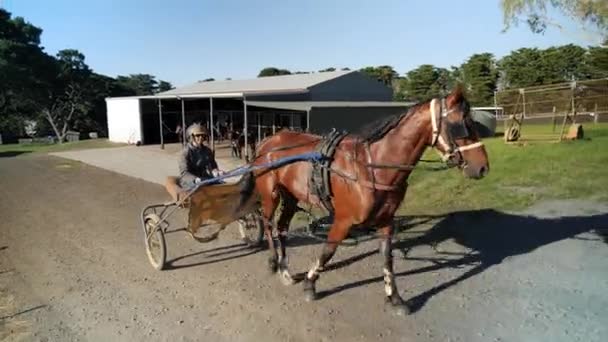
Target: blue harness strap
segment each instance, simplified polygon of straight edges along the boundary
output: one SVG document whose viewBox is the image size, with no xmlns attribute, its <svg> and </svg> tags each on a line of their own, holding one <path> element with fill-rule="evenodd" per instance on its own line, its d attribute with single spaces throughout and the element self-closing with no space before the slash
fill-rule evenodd
<svg viewBox="0 0 608 342">
<path fill-rule="evenodd" d="M 317 151 L 300 154 L 286 157 L 262 164 L 258 165 L 245 165 L 231 170 L 220 176 L 203 180 L 190 190 L 198 189 L 198 187 L 213 184 L 217 184 L 219 180 L 240 176 L 250 172 L 262 169 L 271 169 L 280 167 L 294 162 L 303 161 L 313 161 L 317 162 L 321 161 L 325 158 L 323 154 Z"/>
</svg>

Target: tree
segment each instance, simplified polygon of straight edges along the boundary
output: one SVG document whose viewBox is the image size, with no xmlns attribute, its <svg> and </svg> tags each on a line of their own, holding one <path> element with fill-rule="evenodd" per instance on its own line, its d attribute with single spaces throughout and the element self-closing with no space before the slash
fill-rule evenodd
<svg viewBox="0 0 608 342">
<path fill-rule="evenodd" d="M 11 14 L 0 7 L 0 130 L 4 133 L 11 132 L 16 135 L 22 134 L 25 120 L 29 118 L 37 101 L 34 95 L 40 95 L 41 77 L 47 74 L 53 63 L 53 58 L 45 54 L 40 44 L 41 29 L 27 22 L 21 17 L 11 18 Z"/>
<path fill-rule="evenodd" d="M 490 53 L 473 54 L 459 69 L 456 69 L 455 73 L 465 85 L 467 90 L 468 98 L 472 105 L 479 106 L 490 105 L 493 101 L 493 95 L 496 88 L 496 83 L 498 79 L 498 72 L 494 58 L 495 57 Z"/>
<path fill-rule="evenodd" d="M 157 92 L 161 92 L 168 91 L 172 89 L 174 89 L 173 85 L 169 82 L 162 80 L 160 80 L 158 84 L 157 91 Z"/>
<path fill-rule="evenodd" d="M 384 65 L 379 67 L 370 66 L 360 69 L 360 72 L 364 73 L 390 87 L 392 84 L 393 79 L 398 77 L 398 73 L 390 66 Z"/>
<path fill-rule="evenodd" d="M 154 76 L 147 74 L 131 74 L 128 76 L 118 76 L 117 81 L 127 88 L 132 89 L 135 93 L 135 95 L 152 95 L 156 93 L 158 88 L 158 82 L 156 81 Z"/>
<path fill-rule="evenodd" d="M 572 44 L 562 46 L 549 48 L 541 51 L 541 62 L 542 84 L 549 84 L 558 83 L 567 81 L 584 79 L 588 78 L 588 73 L 585 69 L 585 56 L 587 51 L 583 48 Z"/>
<path fill-rule="evenodd" d="M 519 88 L 545 84 L 544 83 L 542 51 L 536 48 L 522 48 L 511 52 L 509 55 L 502 58 L 498 63 L 502 76 L 501 82 L 505 88 Z"/>
<path fill-rule="evenodd" d="M 277 67 L 266 67 L 259 72 L 258 77 L 278 76 L 279 75 L 288 75 L 292 73 L 289 70 L 276 68 Z"/>
<path fill-rule="evenodd" d="M 51 127 L 57 138 L 59 143 L 63 142 L 68 131 L 79 126 L 83 128 L 91 125 L 91 119 L 87 116 L 93 108 L 93 99 L 96 94 L 96 89 L 92 87 L 91 79 L 92 71 L 85 62 L 85 56 L 74 48 L 58 51 L 56 62 L 56 74 L 50 78 L 46 80 L 46 98 L 40 100 L 37 112 Z"/>
<path fill-rule="evenodd" d="M 584 66 L 585 70 L 589 77 L 593 79 L 600 78 L 608 78 L 608 47 L 590 47 L 587 52 L 585 56 L 585 61 Z"/>
<path fill-rule="evenodd" d="M 583 26 L 584 30 L 599 38 L 601 43 L 605 41 L 608 37 L 608 1 L 604 0 L 501 0 L 501 5 L 503 13 L 504 31 L 508 30 L 512 24 L 517 25 L 523 16 L 526 22 L 532 31 L 536 33 L 541 33 L 546 31 L 547 27 L 552 26 L 562 29 L 564 28 L 546 13 L 549 6 L 562 14 L 578 22 Z"/>
<path fill-rule="evenodd" d="M 402 90 L 402 95 L 396 97 L 398 98 L 416 101 L 422 101 L 427 100 L 433 97 L 438 97 L 446 95 L 456 82 L 451 71 L 446 69 L 436 67 L 432 65 L 426 64 L 408 72 L 401 82 L 400 87 Z"/>
<path fill-rule="evenodd" d="M 332 67 L 328 67 L 330 68 L 326 68 L 324 69 L 318 71 L 320 72 L 331 72 L 336 71 L 336 68 Z"/>
</svg>

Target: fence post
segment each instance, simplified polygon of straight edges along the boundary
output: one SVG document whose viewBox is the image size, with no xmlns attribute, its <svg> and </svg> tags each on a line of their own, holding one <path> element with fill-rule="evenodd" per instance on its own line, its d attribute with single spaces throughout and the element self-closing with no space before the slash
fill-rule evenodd
<svg viewBox="0 0 608 342">
<path fill-rule="evenodd" d="M 598 124 L 599 120 L 598 105 L 599 104 L 595 103 L 594 118 L 594 124 Z"/>
<path fill-rule="evenodd" d="M 552 132 L 555 133 L 556 125 L 556 108 L 557 107 L 553 106 L 552 115 L 552 126 L 553 124 Z"/>
</svg>

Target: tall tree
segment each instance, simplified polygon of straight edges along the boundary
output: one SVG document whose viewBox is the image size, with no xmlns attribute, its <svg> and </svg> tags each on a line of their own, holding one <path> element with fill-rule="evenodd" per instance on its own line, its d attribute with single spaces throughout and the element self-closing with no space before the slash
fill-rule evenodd
<svg viewBox="0 0 608 342">
<path fill-rule="evenodd" d="M 36 95 L 43 95 L 39 89 L 44 89 L 42 78 L 52 71 L 54 59 L 43 52 L 40 42 L 41 29 L 27 22 L 21 17 L 12 18 L 10 12 L 0 8 L 0 131 L 18 134 L 22 132 L 25 121 L 32 113 L 37 102 Z"/>
<path fill-rule="evenodd" d="M 505 88 L 513 88 L 526 87 L 538 85 L 542 85 L 544 83 L 543 70 L 542 51 L 536 48 L 522 48 L 511 52 L 511 53 L 503 58 L 497 63 L 502 72 L 502 83 Z"/>
<path fill-rule="evenodd" d="M 173 85 L 169 82 L 162 80 L 160 80 L 158 84 L 157 91 L 157 92 L 161 92 L 168 91 L 172 89 L 174 89 Z"/>
<path fill-rule="evenodd" d="M 450 71 L 444 68 L 440 68 L 427 64 L 421 66 L 406 73 L 406 77 L 401 82 L 400 87 L 403 93 L 401 98 L 414 101 L 423 101 L 433 97 L 437 97 L 446 95 L 455 83 L 455 79 Z"/>
<path fill-rule="evenodd" d="M 158 83 L 153 75 L 147 74 L 131 74 L 128 76 L 118 76 L 116 80 L 124 86 L 124 87 L 132 89 L 135 93 L 135 95 L 151 95 L 157 92 L 158 87 Z"/>
<path fill-rule="evenodd" d="M 498 78 L 498 72 L 494 56 L 490 53 L 473 54 L 457 71 L 458 76 L 466 86 L 469 101 L 476 106 L 490 105 L 493 101 L 493 96 Z"/>
<path fill-rule="evenodd" d="M 589 76 L 589 77 L 594 79 L 599 78 L 608 78 L 608 47 L 590 47 L 587 52 L 585 56 L 585 70 Z"/>
<path fill-rule="evenodd" d="M 85 62 L 85 58 L 83 54 L 76 50 L 72 49 L 58 51 L 56 60 L 57 70 L 56 76 L 48 80 L 46 90 L 48 95 L 44 100 L 40 100 L 39 107 L 37 111 L 41 117 L 49 124 L 60 143 L 64 141 L 68 131 L 79 127 L 83 128 L 91 126 L 91 118 L 87 116 L 93 108 L 93 100 L 97 93 L 97 89 L 93 88 L 91 80 L 92 71 Z"/>
<path fill-rule="evenodd" d="M 388 86 L 391 87 L 394 79 L 398 77 L 398 73 L 390 66 L 385 65 L 381 66 L 376 67 L 372 66 L 364 67 L 359 71 L 368 75 L 373 78 L 374 78 Z"/>
<path fill-rule="evenodd" d="M 584 63 L 586 52 L 584 48 L 571 44 L 555 47 L 551 47 L 541 51 L 542 84 L 550 84 L 580 79 L 584 79 L 588 77 Z"/>
<path fill-rule="evenodd" d="M 517 25 L 523 19 L 534 33 L 540 33 L 545 32 L 548 27 L 551 26 L 563 29 L 562 25 L 548 14 L 548 8 L 551 8 L 583 25 L 584 30 L 599 39 L 598 43 L 605 42 L 608 37 L 608 1 L 604 0 L 500 0 L 503 13 L 504 31 L 508 30 L 512 24 Z"/>
</svg>

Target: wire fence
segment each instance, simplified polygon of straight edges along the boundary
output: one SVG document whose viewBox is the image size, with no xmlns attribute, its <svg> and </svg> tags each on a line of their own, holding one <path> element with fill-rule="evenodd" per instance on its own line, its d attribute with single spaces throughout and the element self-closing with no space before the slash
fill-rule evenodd
<svg viewBox="0 0 608 342">
<path fill-rule="evenodd" d="M 601 114 L 608 114 L 608 78 L 591 80 L 578 81 L 524 88 L 503 90 L 496 93 L 496 105 L 503 108 L 503 115 L 507 117 L 514 115 L 521 115 L 525 118 L 537 118 L 557 116 L 562 116 L 569 113 L 597 116 Z"/>
</svg>

